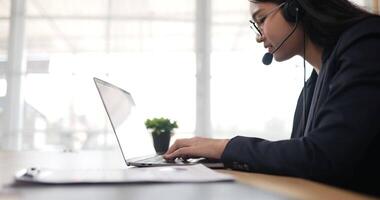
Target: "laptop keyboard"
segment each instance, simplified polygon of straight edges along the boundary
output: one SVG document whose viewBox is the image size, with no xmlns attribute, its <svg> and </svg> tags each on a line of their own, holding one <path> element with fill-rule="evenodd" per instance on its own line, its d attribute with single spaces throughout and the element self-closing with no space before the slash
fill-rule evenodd
<svg viewBox="0 0 380 200">
<path fill-rule="evenodd" d="M 138 161 L 141 162 L 142 162 L 150 164 L 168 163 L 178 163 L 177 159 L 175 160 L 165 160 L 162 155 L 156 155 L 156 156 L 140 160 Z"/>
<path fill-rule="evenodd" d="M 156 155 L 156 156 L 144 159 L 139 161 L 139 162 L 150 163 L 154 164 L 157 163 L 169 163 L 172 161 L 168 161 L 164 159 L 162 155 Z"/>
</svg>

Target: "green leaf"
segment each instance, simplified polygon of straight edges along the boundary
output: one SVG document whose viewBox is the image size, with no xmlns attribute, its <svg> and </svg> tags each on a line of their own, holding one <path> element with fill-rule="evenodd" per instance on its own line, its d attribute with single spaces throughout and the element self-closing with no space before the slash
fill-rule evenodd
<svg viewBox="0 0 380 200">
<path fill-rule="evenodd" d="M 145 122 L 145 125 L 147 129 L 152 129 L 152 134 L 168 134 L 172 133 L 172 130 L 176 128 L 178 128 L 177 122 L 175 121 L 171 122 L 170 119 L 162 117 L 158 118 L 147 119 Z"/>
</svg>

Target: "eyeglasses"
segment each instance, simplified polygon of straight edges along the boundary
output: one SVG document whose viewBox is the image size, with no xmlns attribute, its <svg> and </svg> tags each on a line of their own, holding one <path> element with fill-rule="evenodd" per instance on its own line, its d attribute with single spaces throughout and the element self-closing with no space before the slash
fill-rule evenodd
<svg viewBox="0 0 380 200">
<path fill-rule="evenodd" d="M 256 21 L 250 20 L 249 21 L 251 25 L 250 26 L 250 27 L 256 34 L 257 35 L 263 36 L 262 32 L 262 28 L 261 27 L 265 21 L 266 18 L 275 12 L 286 4 L 286 2 L 283 2 L 269 11 L 264 15 L 258 18 L 257 19 Z"/>
</svg>

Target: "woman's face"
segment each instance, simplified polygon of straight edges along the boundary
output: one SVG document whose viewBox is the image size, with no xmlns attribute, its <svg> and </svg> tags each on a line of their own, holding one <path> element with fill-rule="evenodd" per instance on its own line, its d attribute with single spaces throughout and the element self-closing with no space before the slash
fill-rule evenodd
<svg viewBox="0 0 380 200">
<path fill-rule="evenodd" d="M 282 7 L 280 8 L 277 4 L 265 2 L 266 3 L 250 3 L 250 11 L 253 21 L 257 23 L 262 32 L 262 36 L 258 35 L 256 40 L 259 42 L 263 42 L 266 49 L 267 47 L 269 52 L 273 52 L 288 35 L 291 32 L 295 25 L 294 23 L 287 22 L 283 16 L 282 11 Z M 302 26 L 298 26 L 294 33 L 290 36 L 282 46 L 274 53 L 274 57 L 276 61 L 283 61 L 288 59 L 296 55 L 302 55 L 303 51 L 303 31 L 301 27 Z"/>
</svg>

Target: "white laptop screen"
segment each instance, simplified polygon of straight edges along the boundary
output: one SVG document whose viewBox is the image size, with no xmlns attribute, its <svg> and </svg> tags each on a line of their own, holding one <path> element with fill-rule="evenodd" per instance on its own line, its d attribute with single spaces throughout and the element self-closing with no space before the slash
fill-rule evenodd
<svg viewBox="0 0 380 200">
<path fill-rule="evenodd" d="M 154 154 L 154 150 L 151 137 L 145 128 L 143 119 L 136 110 L 136 107 L 133 99 L 130 93 L 118 87 L 107 82 L 101 80 L 97 78 L 94 78 L 95 83 L 110 121 L 115 134 L 124 157 L 126 160 L 133 157 L 144 156 L 151 154 Z"/>
</svg>

